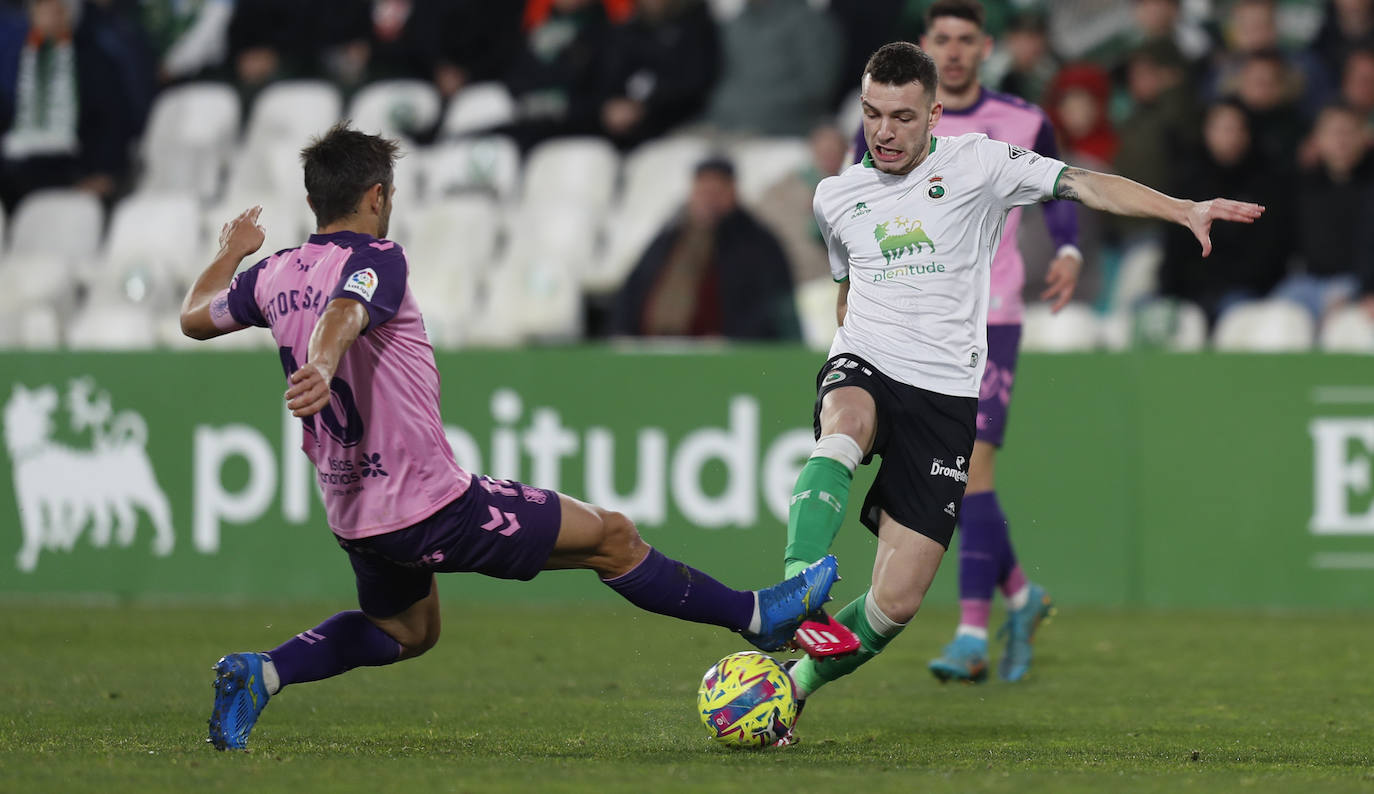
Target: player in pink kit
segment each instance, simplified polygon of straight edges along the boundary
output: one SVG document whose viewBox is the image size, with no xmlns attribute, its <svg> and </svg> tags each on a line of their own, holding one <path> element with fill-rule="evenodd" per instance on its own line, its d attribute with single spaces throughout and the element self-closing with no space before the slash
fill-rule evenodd
<svg viewBox="0 0 1374 794">
<path fill-rule="evenodd" d="M 830 556 L 790 579 L 760 591 L 737 591 L 647 546 L 627 517 L 522 483 L 470 475 L 455 463 L 439 414 L 439 376 L 415 298 L 408 286 L 409 265 L 401 246 L 385 238 L 392 206 L 395 143 L 350 129 L 344 122 L 302 151 L 306 188 L 319 230 L 304 245 L 276 253 L 234 276 L 239 263 L 263 244 L 258 208 L 250 209 L 223 227 L 220 254 L 191 287 L 182 305 L 181 326 L 186 335 L 203 340 L 251 326 L 271 328 L 287 377 L 286 406 L 304 422 L 303 449 L 315 464 L 330 528 L 354 567 L 360 610 L 342 612 L 265 653 L 229 653 L 216 664 L 215 697 L 208 738 L 217 749 L 243 749 L 264 705 L 284 686 L 327 678 L 360 666 L 380 666 L 421 655 L 436 644 L 441 630 L 435 572 L 476 572 L 499 578 L 529 580 L 543 570 L 586 568 L 632 603 L 649 611 L 735 630 L 763 650 L 776 650 L 788 643 L 805 615 L 819 610 L 838 574 Z"/>
<path fill-rule="evenodd" d="M 969 482 L 959 511 L 961 619 L 954 639 L 928 667 L 938 679 L 982 682 L 988 675 L 988 618 L 995 589 L 1000 589 L 1008 603 L 1008 618 L 999 635 L 1006 641 L 998 668 L 1003 679 L 1020 681 L 1030 668 L 1033 635 L 1053 606 L 1043 587 L 1028 581 L 1018 563 L 995 489 L 995 456 L 1003 441 L 1021 334 L 1025 269 L 1016 238 L 1022 210 L 1016 207 L 1008 213 L 992 264 L 987 336 L 988 355 L 979 395 L 975 445 L 969 466 Z M 992 40 L 983 30 L 983 10 L 977 0 L 937 0 L 927 11 L 927 28 L 920 44 L 938 64 L 938 99 L 945 108 L 933 134 L 943 136 L 980 133 L 1050 158 L 1059 158 L 1054 130 L 1046 115 L 1037 107 L 1018 98 L 990 91 L 980 86 L 979 68 L 991 52 Z M 1052 300 L 1055 312 L 1068 302 L 1074 293 L 1083 259 L 1076 245 L 1077 221 L 1074 202 L 1059 200 L 1042 205 L 1048 231 L 1059 248 L 1049 268 L 1043 299 Z M 860 129 L 858 151 L 867 151 Z"/>
</svg>

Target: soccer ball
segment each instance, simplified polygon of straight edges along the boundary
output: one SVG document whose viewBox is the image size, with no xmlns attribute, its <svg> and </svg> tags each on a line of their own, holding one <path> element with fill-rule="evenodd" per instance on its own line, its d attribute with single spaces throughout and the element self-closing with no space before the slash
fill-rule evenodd
<svg viewBox="0 0 1374 794">
<path fill-rule="evenodd" d="M 736 747 L 759 747 L 770 746 L 787 733 L 797 720 L 798 706 L 790 676 L 773 658 L 759 652 L 739 652 L 723 658 L 706 672 L 698 692 L 698 709 L 703 723 L 712 739 L 726 745 Z"/>
</svg>

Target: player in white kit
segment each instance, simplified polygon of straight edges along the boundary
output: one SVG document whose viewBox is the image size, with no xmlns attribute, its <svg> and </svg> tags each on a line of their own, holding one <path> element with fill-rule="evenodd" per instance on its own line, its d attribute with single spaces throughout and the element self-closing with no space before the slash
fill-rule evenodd
<svg viewBox="0 0 1374 794">
<path fill-rule="evenodd" d="M 987 355 L 990 266 L 1010 208 L 1059 197 L 1119 215 L 1158 218 L 1190 227 L 1208 255 L 1212 221 L 1252 222 L 1264 211 L 1261 206 L 1220 199 L 1198 202 L 1175 199 L 1124 178 L 1084 170 L 975 132 L 948 138 L 931 135 L 943 112 L 936 98 L 937 70 L 933 59 L 913 43 L 897 42 L 881 47 L 868 62 L 860 84 L 867 152 L 862 162 L 819 184 L 813 205 L 839 289 L 836 332 L 829 359 L 817 375 L 816 448 L 798 478 L 789 516 L 786 570 L 795 571 L 826 553 L 843 520 L 855 468 L 876 454 L 883 459 L 860 516 L 878 540 L 871 589 L 834 615 L 860 637 L 860 651 L 848 656 L 798 662 L 790 671 L 802 699 L 876 656 L 915 616 L 938 568 L 957 522 L 974 444 L 979 391 Z"/>
</svg>

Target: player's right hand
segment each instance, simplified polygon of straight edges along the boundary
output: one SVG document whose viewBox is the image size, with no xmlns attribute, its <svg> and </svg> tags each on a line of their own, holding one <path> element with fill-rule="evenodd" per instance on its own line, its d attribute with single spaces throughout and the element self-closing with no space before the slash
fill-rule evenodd
<svg viewBox="0 0 1374 794">
<path fill-rule="evenodd" d="M 314 363 L 308 363 L 289 375 L 288 381 L 290 385 L 285 394 L 286 405 L 294 417 L 301 418 L 311 416 L 323 410 L 330 402 L 330 385 L 331 375 Z"/>
<path fill-rule="evenodd" d="M 243 258 L 257 251 L 262 245 L 265 239 L 265 230 L 258 222 L 262 207 L 258 205 L 246 210 L 223 226 L 219 238 L 221 255 L 228 253 Z"/>
</svg>

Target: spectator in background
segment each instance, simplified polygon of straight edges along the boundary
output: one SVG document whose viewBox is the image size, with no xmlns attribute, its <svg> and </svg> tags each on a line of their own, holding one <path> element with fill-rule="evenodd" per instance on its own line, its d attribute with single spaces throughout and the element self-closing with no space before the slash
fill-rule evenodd
<svg viewBox="0 0 1374 794">
<path fill-rule="evenodd" d="M 1285 63 L 1287 76 L 1293 83 L 1293 94 L 1298 97 L 1305 115 L 1310 118 L 1331 100 L 1333 88 L 1333 77 L 1322 60 L 1308 51 L 1290 53 L 1281 49 L 1281 44 L 1276 0 L 1237 0 L 1228 11 L 1224 26 L 1225 47 L 1215 52 L 1210 73 L 1205 82 L 1207 96 L 1212 98 L 1235 93 L 1240 74 L 1252 54 L 1279 52 Z"/>
<path fill-rule="evenodd" d="M 1202 148 L 1176 166 L 1182 175 L 1179 197 L 1205 200 L 1210 195 L 1225 195 L 1266 206 L 1266 212 L 1250 227 L 1213 226 L 1213 254 L 1204 261 L 1192 234 L 1177 235 L 1171 227 L 1166 233 L 1165 252 L 1159 275 L 1160 293 L 1199 304 L 1212 324 L 1233 304 L 1266 296 L 1284 275 L 1293 248 L 1292 225 L 1288 195 L 1292 178 L 1276 172 L 1253 145 L 1248 111 L 1236 100 L 1221 100 L 1211 105 L 1203 118 Z"/>
<path fill-rule="evenodd" d="M 1055 77 L 1049 86 L 1045 102 L 1047 112 L 1061 140 L 1065 162 L 1095 170 L 1108 170 L 1115 159 L 1119 142 L 1108 115 L 1111 88 L 1109 76 L 1103 69 L 1093 64 L 1082 63 L 1064 67 Z"/>
<path fill-rule="evenodd" d="M 324 77 L 346 88 L 357 86 L 366 76 L 371 54 L 372 21 L 370 0 L 236 0 L 228 31 L 228 50 L 236 82 L 246 98 L 251 99 L 264 84 L 277 79 Z"/>
<path fill-rule="evenodd" d="M 1212 40 L 1200 25 L 1201 20 L 1184 16 L 1181 0 L 1131 0 L 1131 27 L 1094 50 L 1091 59 L 1114 70 L 1129 61 L 1142 45 L 1158 41 L 1167 41 L 1173 45 L 1188 69 L 1212 49 Z"/>
<path fill-rule="evenodd" d="M 1023 13 L 1013 19 L 1005 34 L 1004 43 L 1010 57 L 1008 70 L 998 84 L 998 90 L 1020 97 L 1033 104 L 1042 105 L 1050 84 L 1059 70 L 1060 64 L 1049 43 L 1046 17 L 1041 13 Z"/>
<path fill-rule="evenodd" d="M 504 79 L 515 55 L 521 48 L 521 21 L 524 10 L 521 4 L 513 1 L 497 2 L 490 0 L 438 0 L 438 19 L 433 28 L 437 36 L 436 59 L 432 66 L 434 82 L 443 98 L 449 99 L 471 83 Z"/>
<path fill-rule="evenodd" d="M 848 143 L 846 136 L 835 125 L 827 124 L 815 128 L 810 135 L 811 161 L 769 187 L 758 202 L 757 211 L 759 218 L 781 241 L 790 264 L 793 283 L 799 284 L 816 279 L 831 279 L 827 248 L 815 220 L 813 205 L 815 189 L 822 179 L 837 174 L 845 167 Z"/>
<path fill-rule="evenodd" d="M 884 44 L 896 40 L 917 41 L 924 28 L 924 3 L 919 0 L 830 0 L 827 10 L 840 33 L 842 40 L 838 71 L 847 78 L 856 74 L 861 74 L 871 54 Z M 854 91 L 851 79 L 840 79 L 832 98 L 832 106 L 838 106 Z"/>
<path fill-rule="evenodd" d="M 785 255 L 776 238 L 738 204 L 733 163 L 717 157 L 698 164 L 684 214 L 658 234 L 631 273 L 616 301 L 611 322 L 612 333 L 631 336 L 720 337 L 741 340 L 792 340 L 800 337 L 792 283 Z"/>
<path fill-rule="evenodd" d="M 1154 187 L 1162 192 L 1174 194 L 1177 171 L 1172 164 L 1175 157 L 1183 152 L 1192 151 L 1198 136 L 1196 108 L 1191 87 L 1186 81 L 1186 62 L 1176 46 L 1168 39 L 1156 39 L 1140 46 L 1131 55 L 1127 64 L 1127 88 L 1134 107 L 1120 128 L 1119 145 L 1113 169 L 1122 176 Z M 1134 229 L 1145 228 L 1140 221 L 1127 226 Z M 1147 228 L 1158 228 L 1157 224 L 1150 223 Z"/>
<path fill-rule="evenodd" d="M 1328 4 L 1325 19 L 1310 47 L 1310 52 L 1325 61 L 1328 73 L 1334 75 L 1340 74 L 1346 59 L 1350 52 L 1356 49 L 1374 46 L 1374 0 L 1332 0 Z"/>
<path fill-rule="evenodd" d="M 1352 51 L 1346 60 L 1341 80 L 1340 101 L 1363 116 L 1368 127 L 1374 132 L 1374 47 Z"/>
<path fill-rule="evenodd" d="M 639 0 L 636 12 L 628 21 L 612 29 L 603 80 L 600 114 L 601 131 L 622 148 L 631 148 L 644 140 L 661 135 L 700 113 L 718 76 L 719 58 L 716 25 L 704 0 Z"/>
<path fill-rule="evenodd" d="M 77 187 L 109 200 L 121 189 L 129 171 L 129 150 L 144 123 L 152 90 L 152 70 L 142 68 L 140 59 L 149 54 L 133 51 L 131 42 L 115 28 L 109 10 L 97 5 L 78 20 L 81 4 L 76 0 L 26 0 L 24 17 L 15 17 L 0 32 L 0 129 L 6 130 L 0 138 L 0 201 L 11 211 L 23 195 L 35 189 L 50 187 Z"/>
<path fill-rule="evenodd" d="M 742 12 L 723 26 L 723 72 L 709 103 L 705 119 L 721 132 L 781 136 L 803 136 L 832 112 L 831 99 L 839 77 L 840 42 L 829 17 L 811 7 L 806 0 L 748 0 Z"/>
<path fill-rule="evenodd" d="M 1358 288 L 1356 238 L 1362 228 L 1374 222 L 1374 208 L 1367 203 L 1374 184 L 1374 168 L 1362 118 L 1348 107 L 1334 104 L 1321 112 L 1313 132 L 1313 142 L 1319 164 L 1303 171 L 1298 179 L 1295 217 L 1299 268 L 1290 273 L 1275 289 L 1272 296 L 1294 301 L 1306 307 L 1318 322 L 1333 305 L 1352 299 Z"/>
<path fill-rule="evenodd" d="M 143 0 L 141 4 L 142 22 L 158 58 L 158 79 L 163 84 L 198 78 L 223 66 L 227 52 L 228 31 L 236 0 Z"/>
<path fill-rule="evenodd" d="M 1234 95 L 1251 115 L 1253 144 L 1261 156 L 1271 163 L 1289 163 L 1293 161 L 1308 127 L 1308 121 L 1300 111 L 1297 101 L 1299 87 L 1297 77 L 1290 69 L 1282 53 L 1274 48 L 1250 53 L 1241 67 L 1234 85 Z"/>
<path fill-rule="evenodd" d="M 529 0 L 526 6 L 526 29 L 523 43 L 506 77 L 506 82 L 517 104 L 517 121 L 508 131 L 524 150 L 548 138 L 563 135 L 593 134 L 599 126 L 599 92 L 610 34 L 610 24 L 606 7 L 598 0 Z"/>
</svg>

